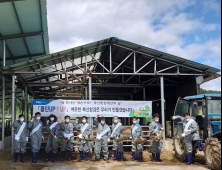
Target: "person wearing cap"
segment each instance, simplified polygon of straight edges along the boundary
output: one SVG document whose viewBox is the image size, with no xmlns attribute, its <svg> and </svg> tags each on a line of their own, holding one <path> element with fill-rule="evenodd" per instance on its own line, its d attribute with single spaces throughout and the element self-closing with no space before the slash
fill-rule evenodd
<svg viewBox="0 0 222 170">
<path fill-rule="evenodd" d="M 73 129 L 74 127 L 72 123 L 70 121 L 70 116 L 66 115 L 68 116 L 65 116 L 65 121 L 63 121 L 61 125 L 61 129 L 63 130 L 62 135 L 63 133 L 63 137 L 66 142 L 67 143 L 63 143 L 62 146 L 61 150 L 62 152 L 62 160 L 66 159 L 65 158 L 65 153 L 68 152 L 68 159 L 70 162 L 71 158 L 71 157 L 73 149 L 71 141 L 74 141 L 74 133 Z"/>
<path fill-rule="evenodd" d="M 98 120 L 98 116 L 97 118 L 95 118 L 93 122 L 94 124 L 97 128 L 97 140 L 95 144 L 95 161 L 99 161 L 100 160 L 100 156 L 101 148 L 103 148 L 103 152 L 104 160 L 107 161 L 108 161 L 108 154 L 109 156 L 108 147 L 108 143 L 110 142 L 111 132 L 110 127 L 106 124 L 105 119 L 105 117 L 101 117 L 100 120 L 101 120 L 99 124 Z"/>
<path fill-rule="evenodd" d="M 114 116 L 113 118 L 112 131 L 111 138 L 117 139 L 123 137 L 123 128 L 122 124 L 118 118 L 118 116 Z M 113 160 L 117 160 L 118 154 L 119 152 L 120 156 L 120 161 L 123 161 L 123 143 L 122 141 L 118 143 L 115 142 L 115 140 L 113 140 L 113 144 L 114 158 Z"/>
<path fill-rule="evenodd" d="M 199 151 L 203 151 L 204 150 L 202 146 L 200 136 L 197 132 L 198 128 L 198 125 L 196 121 L 195 122 L 195 118 L 191 117 L 190 113 L 188 112 L 184 114 L 184 117 L 177 115 L 179 116 L 173 116 L 172 120 L 178 120 L 182 121 L 184 130 L 182 136 L 184 139 L 184 143 L 185 141 L 187 155 L 188 159 L 188 163 L 186 163 L 186 165 L 190 165 L 193 164 L 193 156 L 192 158 L 193 150 L 193 141 L 197 142 L 197 145 L 199 149 Z"/>
<path fill-rule="evenodd" d="M 160 131 L 160 130 L 164 130 L 161 126 L 159 120 L 160 117 L 158 113 L 154 114 L 154 119 L 152 119 L 150 124 L 149 125 L 149 132 L 150 136 L 155 136 L 159 135 Z M 159 140 L 153 139 L 151 142 L 151 150 L 152 154 L 153 162 L 160 161 L 158 162 L 162 162 L 161 158 L 160 160 L 161 146 L 161 141 Z"/>
<path fill-rule="evenodd" d="M 78 150 L 79 148 L 80 156 L 79 160 L 80 162 L 83 158 L 83 153 L 85 153 L 85 161 L 88 161 L 88 154 L 90 150 L 89 143 L 87 140 L 90 136 L 92 134 L 92 130 L 91 126 L 87 123 L 87 118 L 88 117 L 84 116 L 82 118 L 82 123 L 79 124 L 79 119 L 76 119 L 76 123 L 74 127 L 79 130 L 80 130 L 81 134 L 78 135 L 79 139 L 79 142 L 84 143 L 83 145 L 79 145 L 79 146 Z"/>
<path fill-rule="evenodd" d="M 32 161 L 33 163 L 37 163 L 39 161 L 37 160 L 38 154 L 39 150 L 40 152 L 40 149 L 41 145 L 43 140 L 44 142 L 43 132 L 42 134 L 43 125 L 41 121 L 41 114 L 42 113 L 39 112 L 35 113 L 35 117 L 32 117 L 31 121 L 28 124 L 28 128 L 30 129 L 31 133 L 30 132 L 31 139 L 32 155 Z"/>
<path fill-rule="evenodd" d="M 52 152 L 52 162 L 55 162 L 55 156 L 58 151 L 58 145 L 55 141 L 55 139 L 57 139 L 60 128 L 60 126 L 58 122 L 57 123 L 57 118 L 54 114 L 50 114 L 50 115 L 51 116 L 47 117 L 47 121 L 46 130 L 49 132 L 47 141 L 45 149 L 46 155 L 45 163 L 46 162 L 48 162 L 50 158 L 50 152 Z"/>
<path fill-rule="evenodd" d="M 18 120 L 15 120 L 12 126 L 14 128 L 15 132 L 14 131 L 15 135 L 13 146 L 14 152 L 14 162 L 17 162 L 17 158 L 19 153 L 20 153 L 20 162 L 24 163 L 24 155 L 26 151 L 26 142 L 28 142 L 29 131 L 28 130 L 26 122 L 24 120 L 24 115 L 20 114 Z"/>
<path fill-rule="evenodd" d="M 133 120 L 133 123 L 131 127 L 131 135 L 130 139 L 135 140 L 139 138 L 142 138 L 142 129 L 140 125 L 139 124 L 139 119 L 137 117 L 133 117 L 132 122 Z M 142 156 L 144 155 L 142 155 L 143 151 L 143 145 L 141 144 L 136 145 L 133 140 L 132 142 L 132 161 L 133 161 L 137 160 L 136 155 L 136 151 L 140 152 L 139 153 L 139 161 L 142 162 L 143 160 Z"/>
</svg>

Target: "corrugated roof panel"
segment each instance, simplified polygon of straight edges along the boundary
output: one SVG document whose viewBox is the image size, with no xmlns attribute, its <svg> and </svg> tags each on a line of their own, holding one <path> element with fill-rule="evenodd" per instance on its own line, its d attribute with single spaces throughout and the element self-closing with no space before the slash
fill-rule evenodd
<svg viewBox="0 0 222 170">
<path fill-rule="evenodd" d="M 40 52 L 38 51 L 44 52 L 44 49 L 42 36 L 38 35 L 40 36 L 35 36 L 27 37 L 25 38 L 27 43 L 28 45 L 29 43 L 29 49 L 31 54 L 35 54 Z"/>
<path fill-rule="evenodd" d="M 41 20 L 39 6 L 39 1 L 34 0 L 34 1 L 21 1 L 14 2 L 17 10 L 18 14 L 23 30 L 25 33 L 30 32 L 34 32 L 41 31 Z"/>
<path fill-rule="evenodd" d="M 42 21 L 42 28 L 44 32 L 44 36 L 43 34 L 44 40 L 45 50 L 46 54 L 49 54 L 50 53 L 49 48 L 49 40 L 48 33 L 48 29 L 47 16 L 46 18 L 47 14 L 47 7 L 46 9 L 47 4 L 46 0 L 40 0 L 41 11 Z"/>
<path fill-rule="evenodd" d="M 16 16 L 16 15 L 14 11 L 12 3 L 11 2 L 9 3 L 1 3 L 0 8 L 0 32 L 2 35 L 6 35 L 22 33 L 21 32 Z"/>
<path fill-rule="evenodd" d="M 16 56 L 28 55 L 28 52 L 24 43 L 24 40 L 21 38 L 15 38 L 17 39 L 12 39 L 6 40 L 6 42 L 8 46 L 11 50 L 11 51 L 15 57 Z"/>
</svg>

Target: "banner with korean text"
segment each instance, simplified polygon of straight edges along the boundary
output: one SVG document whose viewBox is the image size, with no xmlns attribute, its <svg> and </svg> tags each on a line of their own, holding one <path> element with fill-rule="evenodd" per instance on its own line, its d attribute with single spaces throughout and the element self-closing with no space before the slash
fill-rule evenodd
<svg viewBox="0 0 222 170">
<path fill-rule="evenodd" d="M 37 113 L 35 112 L 40 112 L 44 117 L 47 116 L 51 114 L 55 114 L 57 116 L 63 116 L 68 115 L 72 117 L 80 117 L 84 116 L 91 117 L 101 116 L 108 117 L 112 117 L 116 115 L 120 117 L 152 117 L 152 101 L 111 101 L 91 100 L 93 101 L 87 100 L 34 100 L 32 101 L 33 105 L 33 114 Z"/>
</svg>

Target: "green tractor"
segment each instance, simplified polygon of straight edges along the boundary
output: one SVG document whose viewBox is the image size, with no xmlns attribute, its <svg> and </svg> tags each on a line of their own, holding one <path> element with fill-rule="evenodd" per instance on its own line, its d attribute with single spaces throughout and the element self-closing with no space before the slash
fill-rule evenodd
<svg viewBox="0 0 222 170">
<path fill-rule="evenodd" d="M 183 113 L 190 112 L 192 117 L 196 118 L 198 125 L 198 133 L 200 136 L 202 142 L 202 146 L 204 146 L 204 152 L 207 165 L 210 169 L 215 170 L 221 169 L 221 94 L 203 94 L 195 96 L 191 96 L 184 98 L 179 98 L 176 106 L 174 116 L 178 115 L 183 116 Z M 176 157 L 181 161 L 187 161 L 186 148 L 184 141 L 182 137 L 183 129 L 183 123 L 179 120 L 175 120 L 173 124 L 173 129 L 174 139 L 173 144 Z M 194 159 L 198 147 L 196 143 L 197 142 L 193 142 L 193 149 L 194 147 L 193 155 Z"/>
</svg>

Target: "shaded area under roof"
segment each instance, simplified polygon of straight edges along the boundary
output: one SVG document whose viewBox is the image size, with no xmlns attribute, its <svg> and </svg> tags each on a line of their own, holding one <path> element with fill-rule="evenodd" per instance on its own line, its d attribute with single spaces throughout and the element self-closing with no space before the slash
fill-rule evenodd
<svg viewBox="0 0 222 170">
<path fill-rule="evenodd" d="M 7 40 L 6 41 L 6 65 L 10 65 L 22 62 L 48 54 L 49 54 L 48 31 L 47 21 L 47 17 L 46 0 L 27 0 L 23 1 L 14 1 L 4 2 L 0 3 L 0 62 L 2 67 L 3 49 L 3 39 Z"/>
</svg>

